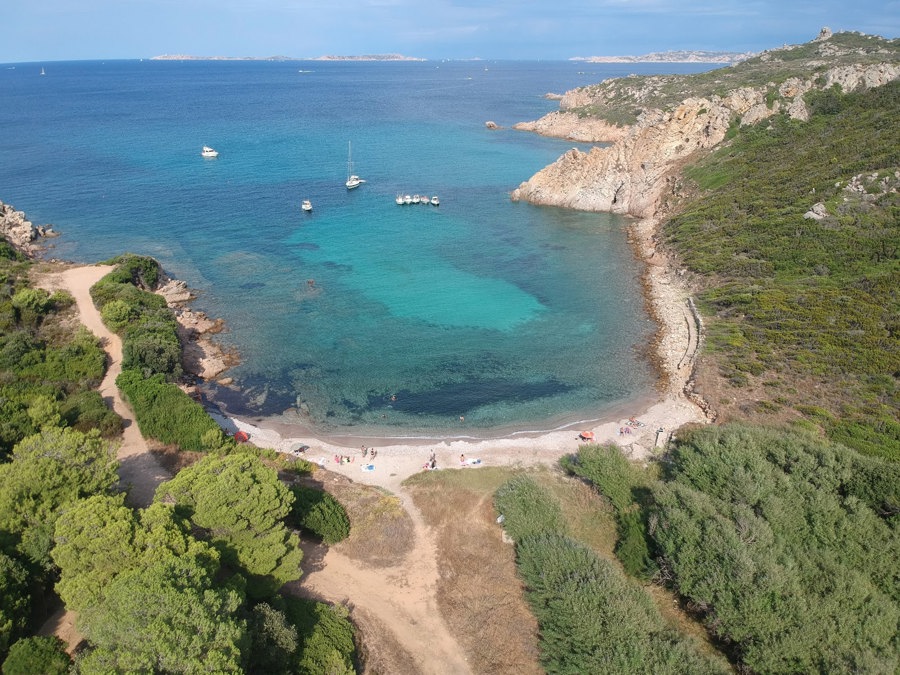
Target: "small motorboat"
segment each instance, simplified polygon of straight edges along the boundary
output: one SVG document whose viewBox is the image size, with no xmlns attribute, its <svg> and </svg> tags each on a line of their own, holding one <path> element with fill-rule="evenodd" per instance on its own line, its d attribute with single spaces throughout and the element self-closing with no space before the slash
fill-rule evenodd
<svg viewBox="0 0 900 675">
<path fill-rule="evenodd" d="M 440 201 L 438 196 L 437 195 L 433 196 L 432 196 L 430 201 L 431 205 L 435 206 L 439 206 L 440 205 Z"/>
<path fill-rule="evenodd" d="M 219 153 L 214 149 L 208 146 L 203 146 L 201 153 L 201 156 L 207 158 L 213 158 L 217 157 Z"/>
<path fill-rule="evenodd" d="M 311 201 L 307 199 L 308 200 L 303 200 L 302 205 L 301 203 L 301 208 L 303 211 L 310 212 L 312 211 L 312 206 Z"/>
<path fill-rule="evenodd" d="M 399 193 L 395 199 L 395 203 L 398 205 L 404 205 L 404 200 L 403 195 L 400 194 Z"/>
<path fill-rule="evenodd" d="M 412 197 L 408 194 L 404 196 L 403 201 L 404 205 L 408 205 L 412 203 Z"/>
</svg>

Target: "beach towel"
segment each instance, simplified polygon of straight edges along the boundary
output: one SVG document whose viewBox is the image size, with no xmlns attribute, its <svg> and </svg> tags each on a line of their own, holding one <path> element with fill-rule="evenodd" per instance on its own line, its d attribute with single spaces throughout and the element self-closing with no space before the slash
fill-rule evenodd
<svg viewBox="0 0 900 675">
<path fill-rule="evenodd" d="M 361 465 L 361 470 L 364 471 L 374 471 L 376 465 L 372 464 L 363 464 L 365 465 Z"/>
</svg>

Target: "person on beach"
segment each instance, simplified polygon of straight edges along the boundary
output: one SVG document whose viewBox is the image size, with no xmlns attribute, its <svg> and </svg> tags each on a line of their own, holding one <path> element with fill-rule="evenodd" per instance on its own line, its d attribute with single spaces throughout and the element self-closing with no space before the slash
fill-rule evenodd
<svg viewBox="0 0 900 675">
<path fill-rule="evenodd" d="M 466 461 L 465 459 L 465 455 L 461 453 L 460 458 L 460 464 L 464 465 Z"/>
</svg>

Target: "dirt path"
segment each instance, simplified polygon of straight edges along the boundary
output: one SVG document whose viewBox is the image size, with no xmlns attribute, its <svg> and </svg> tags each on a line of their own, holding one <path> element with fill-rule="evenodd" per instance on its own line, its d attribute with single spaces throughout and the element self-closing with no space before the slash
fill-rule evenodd
<svg viewBox="0 0 900 675">
<path fill-rule="evenodd" d="M 112 270 L 112 266 L 88 266 L 69 269 L 59 274 L 49 275 L 37 281 L 36 285 L 49 290 L 65 289 L 74 297 L 81 323 L 100 339 L 108 356 L 108 370 L 98 390 L 106 402 L 123 420 L 123 431 L 121 443 L 118 450 L 120 485 L 128 489 L 128 502 L 137 507 L 146 507 L 151 503 L 157 486 L 170 477 L 153 456 L 140 432 L 131 410 L 123 401 L 114 382 L 121 371 L 122 357 L 122 340 L 106 328 L 90 296 L 89 288 Z M 39 631 L 39 635 L 55 635 L 65 642 L 71 654 L 84 639 L 76 629 L 76 614 L 63 608 L 52 615 Z"/>
<path fill-rule="evenodd" d="M 328 550 L 321 562 L 305 568 L 299 592 L 327 601 L 346 603 L 351 609 L 351 618 L 360 615 L 377 619 L 378 630 L 387 632 L 383 639 L 405 652 L 403 659 L 392 658 L 389 671 L 397 675 L 413 674 L 432 675 L 464 675 L 472 672 L 458 643 L 449 630 L 437 606 L 436 592 L 439 579 L 434 538 L 408 495 L 401 495 L 403 508 L 410 514 L 415 530 L 415 543 L 410 553 L 393 567 L 376 569 L 366 567 L 342 554 L 339 546 Z M 367 634 L 366 638 L 374 652 L 378 652 L 379 635 Z"/>
<path fill-rule="evenodd" d="M 120 338 L 106 328 L 90 296 L 90 287 L 115 268 L 101 265 L 71 268 L 60 274 L 46 277 L 41 283 L 44 287 L 63 288 L 75 298 L 80 320 L 90 331 L 100 339 L 108 356 L 108 369 L 98 391 L 109 406 L 123 419 L 123 433 L 118 452 L 120 484 L 128 490 L 128 501 L 134 506 L 143 508 L 151 504 L 157 485 L 171 477 L 159 464 L 149 450 L 146 442 L 140 432 L 131 410 L 122 399 L 115 382 L 122 369 L 122 343 Z"/>
</svg>

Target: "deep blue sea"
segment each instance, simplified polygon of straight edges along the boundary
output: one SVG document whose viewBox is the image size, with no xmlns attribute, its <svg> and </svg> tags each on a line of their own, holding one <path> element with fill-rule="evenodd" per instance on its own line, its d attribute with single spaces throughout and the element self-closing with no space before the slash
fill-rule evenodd
<svg viewBox="0 0 900 675">
<path fill-rule="evenodd" d="M 155 256 L 170 275 L 186 280 L 199 293 L 194 307 L 228 322 L 221 341 L 239 350 L 242 362 L 231 371 L 241 395 L 220 390 L 215 395 L 231 412 L 267 417 L 302 407 L 300 419 L 319 432 L 401 436 L 452 434 L 488 435 L 502 429 L 546 430 L 599 415 L 649 392 L 654 376 L 645 352 L 654 328 L 643 306 L 638 272 L 620 218 L 510 202 L 509 192 L 573 145 L 509 129 L 516 122 L 536 119 L 559 105 L 543 96 L 633 72 L 697 72 L 711 66 L 664 64 L 590 64 L 574 62 L 284 62 L 137 60 L 0 65 L 0 199 L 61 232 L 48 256 L 91 263 L 128 251 Z M 441 206 L 395 205 L 396 194 L 439 195 Z M 353 192 L 344 188 L 350 142 L 355 171 L 367 182 Z M 200 158 L 203 144 L 220 151 L 217 159 Z M 312 213 L 300 210 L 302 199 L 312 200 Z M 503 127 L 488 131 L 488 119 Z"/>
</svg>

